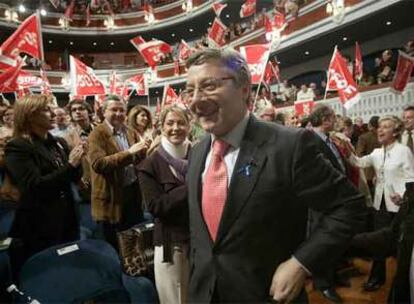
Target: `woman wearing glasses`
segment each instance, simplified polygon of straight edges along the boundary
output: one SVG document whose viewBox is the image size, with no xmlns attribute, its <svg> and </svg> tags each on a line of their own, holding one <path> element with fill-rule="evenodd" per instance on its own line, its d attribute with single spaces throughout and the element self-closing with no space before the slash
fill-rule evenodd
<svg viewBox="0 0 414 304">
<path fill-rule="evenodd" d="M 13 138 L 7 145 L 5 151 L 6 167 L 21 194 L 18 209 L 10 233 L 12 237 L 21 239 L 23 244 L 22 250 L 19 254 L 23 261 L 17 261 L 18 265 L 32 255 L 51 246 L 79 239 L 79 231 L 78 212 L 75 205 L 71 189 L 71 183 L 78 181 L 81 175 L 80 164 L 85 152 L 84 146 L 80 144 L 74 147 L 70 154 L 65 140 L 53 137 L 49 132 L 53 127 L 52 97 L 44 95 L 30 95 L 16 102 L 14 123 Z"/>
<path fill-rule="evenodd" d="M 164 110 L 161 114 L 160 121 L 162 134 L 159 147 L 140 165 L 139 174 L 139 179 L 144 201 L 149 212 L 151 212 L 155 219 L 154 241 L 155 247 L 154 265 L 156 286 L 161 303 L 187 303 L 186 298 L 189 273 L 189 267 L 187 255 L 189 238 L 187 190 L 185 179 L 187 169 L 187 158 L 190 145 L 187 139 L 190 129 L 189 118 L 181 108 L 174 106 Z"/>
</svg>

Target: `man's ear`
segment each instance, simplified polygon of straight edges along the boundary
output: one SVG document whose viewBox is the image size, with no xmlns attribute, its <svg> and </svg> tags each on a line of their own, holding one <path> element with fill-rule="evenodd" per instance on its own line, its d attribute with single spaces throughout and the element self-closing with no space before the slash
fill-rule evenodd
<svg viewBox="0 0 414 304">
<path fill-rule="evenodd" d="M 250 97 L 251 91 L 251 85 L 249 84 L 245 84 L 247 85 L 243 85 L 242 88 L 243 100 L 247 101 L 245 102 L 247 103 Z"/>
</svg>

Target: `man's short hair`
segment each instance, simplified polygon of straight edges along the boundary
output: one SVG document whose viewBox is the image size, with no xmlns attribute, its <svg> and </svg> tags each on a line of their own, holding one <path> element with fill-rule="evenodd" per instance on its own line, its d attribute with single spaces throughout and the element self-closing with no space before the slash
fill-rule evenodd
<svg viewBox="0 0 414 304">
<path fill-rule="evenodd" d="M 324 104 L 317 104 L 313 109 L 310 115 L 309 116 L 309 120 L 311 124 L 313 127 L 317 127 L 321 126 L 324 120 L 332 116 L 334 113 L 333 109 L 329 106 Z"/>
<path fill-rule="evenodd" d="M 201 65 L 207 62 L 216 61 L 234 72 L 235 76 L 235 81 L 237 85 L 242 85 L 251 84 L 251 75 L 247 64 L 244 58 L 238 52 L 231 48 L 226 48 L 222 50 L 210 48 L 206 48 L 194 53 L 188 58 L 186 63 L 186 67 L 189 68 L 194 65 Z"/>
<path fill-rule="evenodd" d="M 406 107 L 403 109 L 403 112 L 410 111 L 414 111 L 414 106 L 411 105 Z"/>
<path fill-rule="evenodd" d="M 102 104 L 102 111 L 105 112 L 107 107 L 108 107 L 110 101 L 117 101 L 125 103 L 123 99 L 117 95 L 109 94 L 107 95 L 106 95 Z M 126 105 L 125 106 L 126 108 Z"/>
<path fill-rule="evenodd" d="M 372 128 L 377 129 L 378 129 L 379 116 L 372 116 L 369 121 L 368 123 Z"/>
</svg>

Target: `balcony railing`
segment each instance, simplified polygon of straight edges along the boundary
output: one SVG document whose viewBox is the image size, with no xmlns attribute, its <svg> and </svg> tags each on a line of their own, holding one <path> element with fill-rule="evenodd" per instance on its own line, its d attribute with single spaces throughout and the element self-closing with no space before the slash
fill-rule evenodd
<svg viewBox="0 0 414 304">
<path fill-rule="evenodd" d="M 403 109 L 409 105 L 414 105 L 414 80 L 407 85 L 407 86 L 402 94 L 396 94 L 390 90 L 389 83 L 384 87 L 372 89 L 373 88 L 367 87 L 367 91 L 360 92 L 361 98 L 357 104 L 347 111 L 345 111 L 338 97 L 334 98 L 330 98 L 322 101 L 318 101 L 318 103 L 325 103 L 332 107 L 337 114 L 349 116 L 352 119 L 360 117 L 366 122 L 374 115 L 382 116 L 387 115 L 395 115 L 400 117 Z M 279 108 L 278 111 L 285 113 L 294 113 L 294 106 L 289 106 L 287 107 Z"/>
</svg>

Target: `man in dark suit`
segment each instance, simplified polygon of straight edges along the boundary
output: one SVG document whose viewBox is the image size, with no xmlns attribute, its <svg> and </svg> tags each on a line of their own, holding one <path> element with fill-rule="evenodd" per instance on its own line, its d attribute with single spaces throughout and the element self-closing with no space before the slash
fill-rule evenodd
<svg viewBox="0 0 414 304">
<path fill-rule="evenodd" d="M 183 96 L 198 119 L 203 129 L 211 133 L 194 148 L 191 153 L 188 175 L 189 207 L 191 240 L 189 302 L 265 302 L 273 299 L 281 302 L 294 300 L 300 293 L 304 301 L 303 284 L 307 274 L 330 266 L 342 252 L 360 224 L 363 200 L 346 178 L 330 165 L 317 150 L 314 136 L 310 131 L 285 128 L 277 124 L 260 122 L 247 112 L 252 81 L 246 62 L 238 53 L 230 49 L 220 50 L 205 49 L 191 56 L 187 62 L 188 70 L 187 86 Z M 309 240 L 305 241 L 308 206 L 325 213 Z"/>
<path fill-rule="evenodd" d="M 347 166 L 338 149 L 330 137 L 330 133 L 334 130 L 336 119 L 335 111 L 330 106 L 323 104 L 318 104 L 312 111 L 309 117 L 309 119 L 316 137 L 316 143 L 319 150 L 332 165 L 337 170 L 347 176 Z M 318 273 L 313 275 L 313 281 L 316 289 L 320 291 L 323 296 L 334 302 L 339 303 L 343 301 L 335 289 L 335 267 L 333 268 L 325 268 L 324 273 Z M 309 214 L 309 233 L 312 234 L 313 230 L 317 229 L 320 219 L 323 215 L 323 213 L 311 210 Z"/>
</svg>

